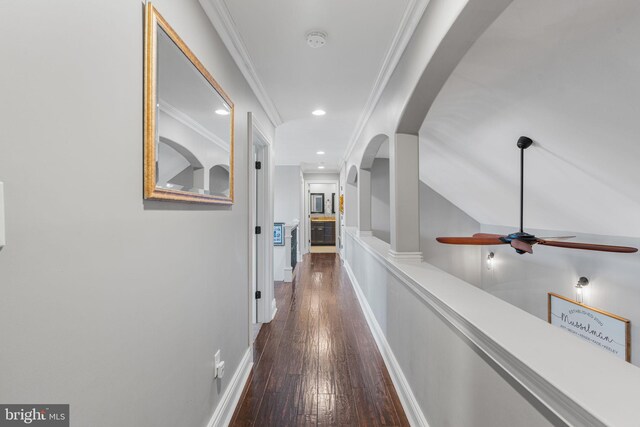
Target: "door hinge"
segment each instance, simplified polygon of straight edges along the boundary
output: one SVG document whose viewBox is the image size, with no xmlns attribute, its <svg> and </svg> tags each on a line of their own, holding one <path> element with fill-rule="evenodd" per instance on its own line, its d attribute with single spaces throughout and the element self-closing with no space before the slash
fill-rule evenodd
<svg viewBox="0 0 640 427">
<path fill-rule="evenodd" d="M 255 291 L 255 299 L 261 299 L 261 291 Z"/>
<path fill-rule="evenodd" d="M 257 234 L 257 235 L 261 234 L 261 226 L 256 226 L 255 229 L 255 234 Z"/>
<path fill-rule="evenodd" d="M 261 162 L 260 161 L 256 161 L 255 164 L 255 168 L 256 170 L 260 170 L 262 165 L 261 166 Z"/>
</svg>

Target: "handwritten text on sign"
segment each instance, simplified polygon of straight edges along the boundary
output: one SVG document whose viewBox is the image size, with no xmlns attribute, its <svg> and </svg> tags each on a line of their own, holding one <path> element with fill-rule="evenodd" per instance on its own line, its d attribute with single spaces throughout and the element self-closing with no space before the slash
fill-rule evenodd
<svg viewBox="0 0 640 427">
<path fill-rule="evenodd" d="M 628 345 L 630 321 L 573 301 L 555 294 L 549 293 L 549 322 L 597 346 L 626 361 L 630 361 L 630 346 Z"/>
</svg>

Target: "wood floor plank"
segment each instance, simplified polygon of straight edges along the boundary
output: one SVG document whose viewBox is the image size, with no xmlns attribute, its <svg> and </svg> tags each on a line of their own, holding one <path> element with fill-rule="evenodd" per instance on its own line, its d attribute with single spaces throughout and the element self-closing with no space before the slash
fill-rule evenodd
<svg viewBox="0 0 640 427">
<path fill-rule="evenodd" d="M 409 426 L 408 422 L 385 366 L 350 283 L 337 254 L 308 254 L 296 268 L 296 277 L 293 284 L 277 282 L 275 288 L 278 309 L 275 319 L 269 324 L 263 325 L 254 344 L 254 367 L 232 420 L 231 426 L 317 426 L 322 425 L 361 426 Z"/>
</svg>

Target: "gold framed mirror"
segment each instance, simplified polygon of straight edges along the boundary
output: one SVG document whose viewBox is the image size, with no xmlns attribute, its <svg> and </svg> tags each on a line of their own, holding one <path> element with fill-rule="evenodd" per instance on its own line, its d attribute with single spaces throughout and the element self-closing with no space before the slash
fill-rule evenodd
<svg viewBox="0 0 640 427">
<path fill-rule="evenodd" d="M 144 198 L 154 200 L 169 200 L 201 203 L 232 204 L 234 199 L 234 104 L 207 70 L 151 3 L 147 3 L 145 15 L 145 59 L 144 68 L 145 90 L 144 163 Z"/>
</svg>

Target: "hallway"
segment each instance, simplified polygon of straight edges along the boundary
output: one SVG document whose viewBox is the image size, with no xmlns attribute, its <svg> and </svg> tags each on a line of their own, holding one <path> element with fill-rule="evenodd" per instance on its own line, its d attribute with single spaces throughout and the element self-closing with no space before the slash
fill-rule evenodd
<svg viewBox="0 0 640 427">
<path fill-rule="evenodd" d="M 381 356 L 370 332 L 354 292 L 336 254 L 308 254 L 300 265 L 294 284 L 278 283 L 276 289 L 278 311 L 274 320 L 263 326 L 255 342 L 253 371 L 233 418 L 232 426 L 339 425 L 387 426 L 405 426 L 409 425 Z"/>
</svg>

